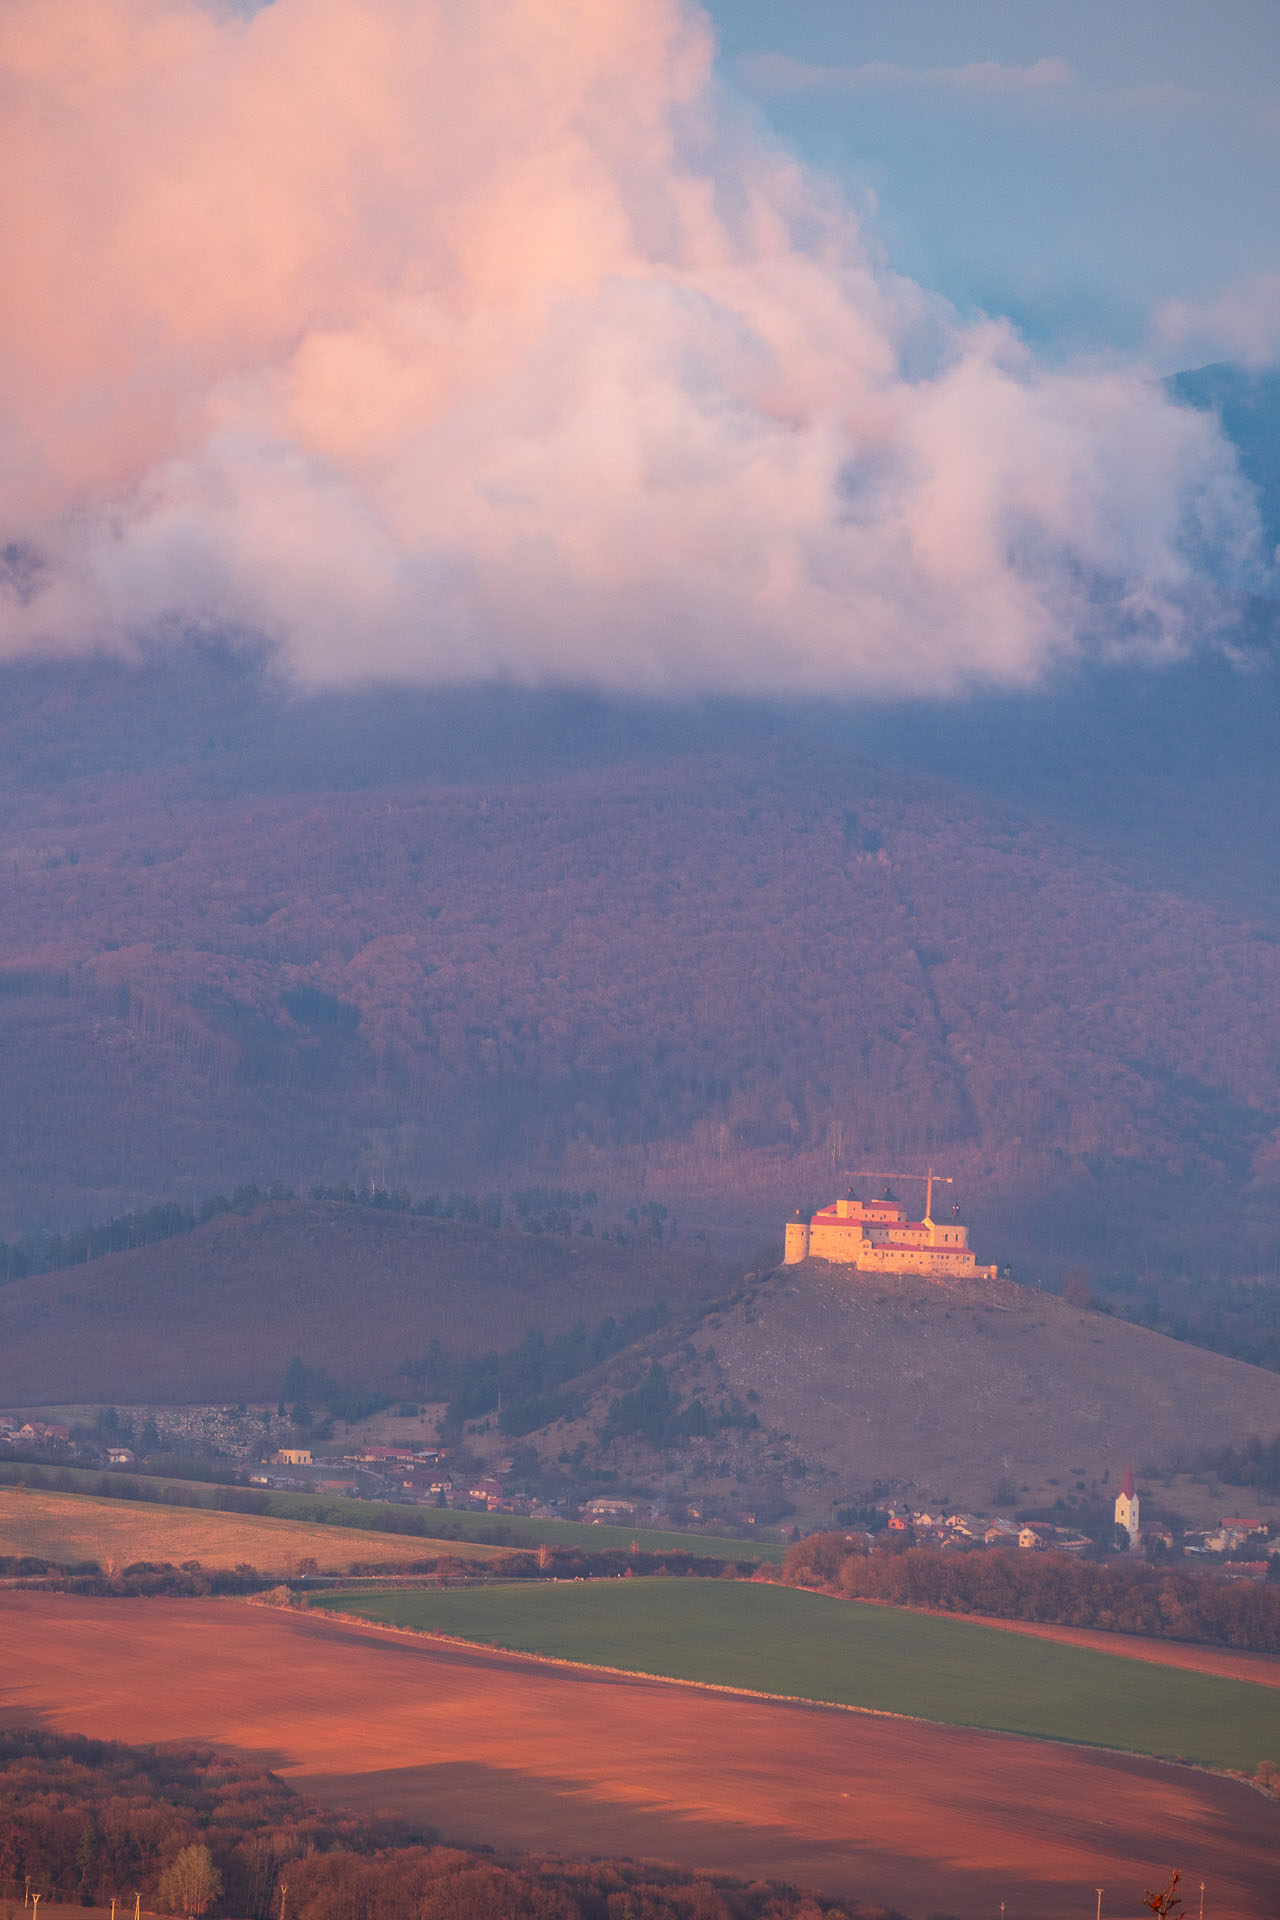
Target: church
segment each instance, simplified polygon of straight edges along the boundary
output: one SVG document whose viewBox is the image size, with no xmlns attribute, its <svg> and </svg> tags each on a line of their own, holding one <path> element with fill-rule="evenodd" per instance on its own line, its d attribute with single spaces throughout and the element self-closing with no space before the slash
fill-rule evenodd
<svg viewBox="0 0 1280 1920">
<path fill-rule="evenodd" d="M 1140 1543 L 1140 1514 L 1139 1497 L 1135 1489 L 1133 1468 L 1131 1462 L 1127 1467 L 1122 1489 L 1115 1502 L 1115 1525 L 1127 1531 L 1132 1547 L 1136 1548 Z"/>
<path fill-rule="evenodd" d="M 856 1198 L 851 1186 L 846 1196 L 821 1209 L 807 1221 L 799 1214 L 785 1226 L 784 1264 L 797 1264 L 811 1257 L 854 1268 L 860 1272 L 917 1274 L 940 1279 L 997 1278 L 996 1265 L 979 1265 L 954 1207 L 951 1221 L 937 1222 L 932 1216 L 934 1186 L 952 1182 L 930 1169 L 926 1175 L 865 1176 L 875 1178 L 920 1178 L 927 1186 L 922 1219 L 908 1220 L 906 1207 L 886 1190 L 882 1199 L 867 1202 Z"/>
</svg>

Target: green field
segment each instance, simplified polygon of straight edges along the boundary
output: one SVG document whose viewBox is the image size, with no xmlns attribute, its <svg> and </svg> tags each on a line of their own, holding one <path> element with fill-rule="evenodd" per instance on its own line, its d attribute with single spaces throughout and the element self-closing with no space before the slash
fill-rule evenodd
<svg viewBox="0 0 1280 1920">
<path fill-rule="evenodd" d="M 1280 1759 L 1280 1690 L 1011 1633 L 987 1626 L 746 1582 L 648 1579 L 553 1583 L 472 1591 L 317 1596 L 311 1604 L 493 1645 L 621 1669 L 905 1714 L 963 1726 L 1000 1730 L 1252 1771 L 1262 1759 Z"/>
<path fill-rule="evenodd" d="M 781 1562 L 784 1550 L 779 1543 L 741 1540 L 681 1532 L 437 1509 L 408 1508 L 332 1495 L 266 1491 L 264 1512 L 276 1518 L 361 1529 L 401 1531 L 394 1523 L 420 1512 L 428 1540 L 472 1541 L 513 1548 L 535 1547 L 544 1542 L 588 1551 L 629 1547 L 634 1539 L 644 1550 L 662 1553 L 681 1551 L 714 1558 Z M 150 1476 L 137 1470 L 105 1474 L 99 1470 L 0 1461 L 0 1485 L 24 1484 L 97 1495 L 102 1482 L 134 1481 L 164 1505 L 163 1493 L 172 1486 L 172 1476 Z M 224 1489 L 201 1482 L 181 1481 L 181 1504 L 215 1507 Z"/>
</svg>

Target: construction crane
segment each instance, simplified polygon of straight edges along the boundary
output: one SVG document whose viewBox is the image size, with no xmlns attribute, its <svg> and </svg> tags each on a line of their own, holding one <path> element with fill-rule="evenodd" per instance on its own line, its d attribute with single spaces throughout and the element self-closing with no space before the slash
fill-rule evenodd
<svg viewBox="0 0 1280 1920">
<path fill-rule="evenodd" d="M 954 1184 L 952 1177 L 938 1174 L 930 1166 L 925 1174 L 896 1172 L 852 1171 L 846 1170 L 842 1176 L 849 1179 L 902 1180 L 924 1180 L 926 1184 L 926 1204 L 924 1214 L 926 1220 L 931 1220 L 932 1193 L 935 1182 L 941 1184 Z"/>
</svg>

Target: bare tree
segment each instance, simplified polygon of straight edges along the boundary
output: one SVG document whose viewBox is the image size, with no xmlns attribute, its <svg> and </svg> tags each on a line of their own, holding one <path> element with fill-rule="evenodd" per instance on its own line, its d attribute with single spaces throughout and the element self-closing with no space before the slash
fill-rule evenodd
<svg viewBox="0 0 1280 1920">
<path fill-rule="evenodd" d="M 1181 1870 L 1173 1870 L 1168 1887 L 1159 1892 L 1144 1890 L 1144 1904 L 1154 1915 L 1170 1917 L 1170 1920 L 1176 1920 L 1183 1910 L 1183 1902 L 1177 1890 L 1181 1879 Z"/>
<path fill-rule="evenodd" d="M 182 1849 L 160 1878 L 158 1889 L 159 1900 L 171 1911 L 179 1911 L 190 1920 L 197 1920 L 222 1893 L 221 1877 L 207 1848 L 199 1844 L 192 1844 Z"/>
</svg>

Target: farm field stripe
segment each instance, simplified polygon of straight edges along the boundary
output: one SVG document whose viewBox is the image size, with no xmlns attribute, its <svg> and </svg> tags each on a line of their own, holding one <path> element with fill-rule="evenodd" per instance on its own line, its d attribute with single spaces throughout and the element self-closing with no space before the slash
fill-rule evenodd
<svg viewBox="0 0 1280 1920">
<path fill-rule="evenodd" d="M 482 1648 L 513 1660 L 694 1689 L 746 1698 L 820 1708 L 922 1725 L 951 1726 L 957 1724 L 892 1710 L 818 1698 L 811 1695 L 783 1693 L 630 1668 L 519 1649 L 438 1630 L 405 1626 L 331 1608 L 309 1605 L 299 1610 L 369 1632 L 392 1634 L 463 1649 Z M 992 1728 L 976 1730 L 998 1737 L 1034 1739 L 1038 1736 Z M 262 1600 L 249 1598 L 240 1603 L 262 1606 Z M 1089 1743 L 1064 1741 L 1060 1744 L 1088 1747 Z M 1133 1757 L 1151 1758 L 1134 1753 Z"/>
<path fill-rule="evenodd" d="M 505 1550 L 481 1544 L 319 1525 L 267 1514 L 246 1514 L 235 1510 L 108 1498 L 40 1486 L 0 1487 L 0 1552 L 16 1557 L 27 1555 L 62 1562 L 114 1559 L 123 1563 L 199 1560 L 205 1568 L 250 1564 L 267 1573 L 284 1570 L 288 1561 L 310 1558 L 348 1570 L 354 1564 L 379 1561 L 406 1564 L 430 1558 L 491 1560 Z"/>
<path fill-rule="evenodd" d="M 1122 1654 L 1005 1634 L 983 1622 L 870 1607 L 774 1586 L 651 1578 L 640 1581 L 565 1582 L 452 1594 L 433 1590 L 404 1595 L 315 1597 L 314 1612 L 329 1617 L 339 1610 L 362 1618 L 600 1670 L 701 1684 L 770 1697 L 879 1711 L 932 1723 L 985 1729 L 1249 1771 L 1280 1749 L 1280 1703 L 1275 1690 L 1242 1680 L 1126 1659 Z"/>
<path fill-rule="evenodd" d="M 176 1481 L 174 1475 L 152 1475 L 136 1469 L 118 1474 L 119 1481 L 158 1489 L 154 1499 L 148 1494 L 135 1504 L 238 1514 L 239 1508 L 218 1506 L 218 1495 L 244 1493 L 261 1496 L 265 1504 L 257 1516 L 392 1534 L 403 1540 L 469 1544 L 505 1551 L 532 1549 L 544 1543 L 593 1550 L 629 1547 L 634 1539 L 644 1551 L 703 1555 L 717 1559 L 780 1562 L 784 1551 L 780 1543 L 641 1527 L 600 1524 L 513 1514 L 492 1515 L 453 1509 L 419 1508 L 345 1496 L 257 1489 L 200 1481 Z M 0 1487 L 22 1485 L 50 1492 L 77 1492 L 87 1497 L 125 1498 L 98 1493 L 102 1482 L 118 1477 L 101 1469 L 67 1467 L 0 1460 Z M 430 1535 L 374 1522 L 422 1514 L 441 1530 Z"/>
<path fill-rule="evenodd" d="M 900 1911 L 988 1920 L 1005 1898 L 1013 1915 L 1082 1913 L 1082 1888 L 1150 1886 L 1173 1857 L 1210 1886 L 1214 1916 L 1275 1920 L 1277 1807 L 1236 1779 L 1123 1754 L 778 1701 L 551 1665 L 479 1647 L 354 1629 L 323 1614 L 193 1600 L 114 1601 L 49 1595 L 0 1596 L 0 1705 L 59 1731 L 145 1743 L 191 1741 L 264 1754 L 303 1795 L 326 1806 L 428 1823 L 461 1845 L 473 1840 L 521 1851 L 625 1855 L 798 1885 Z"/>
</svg>

